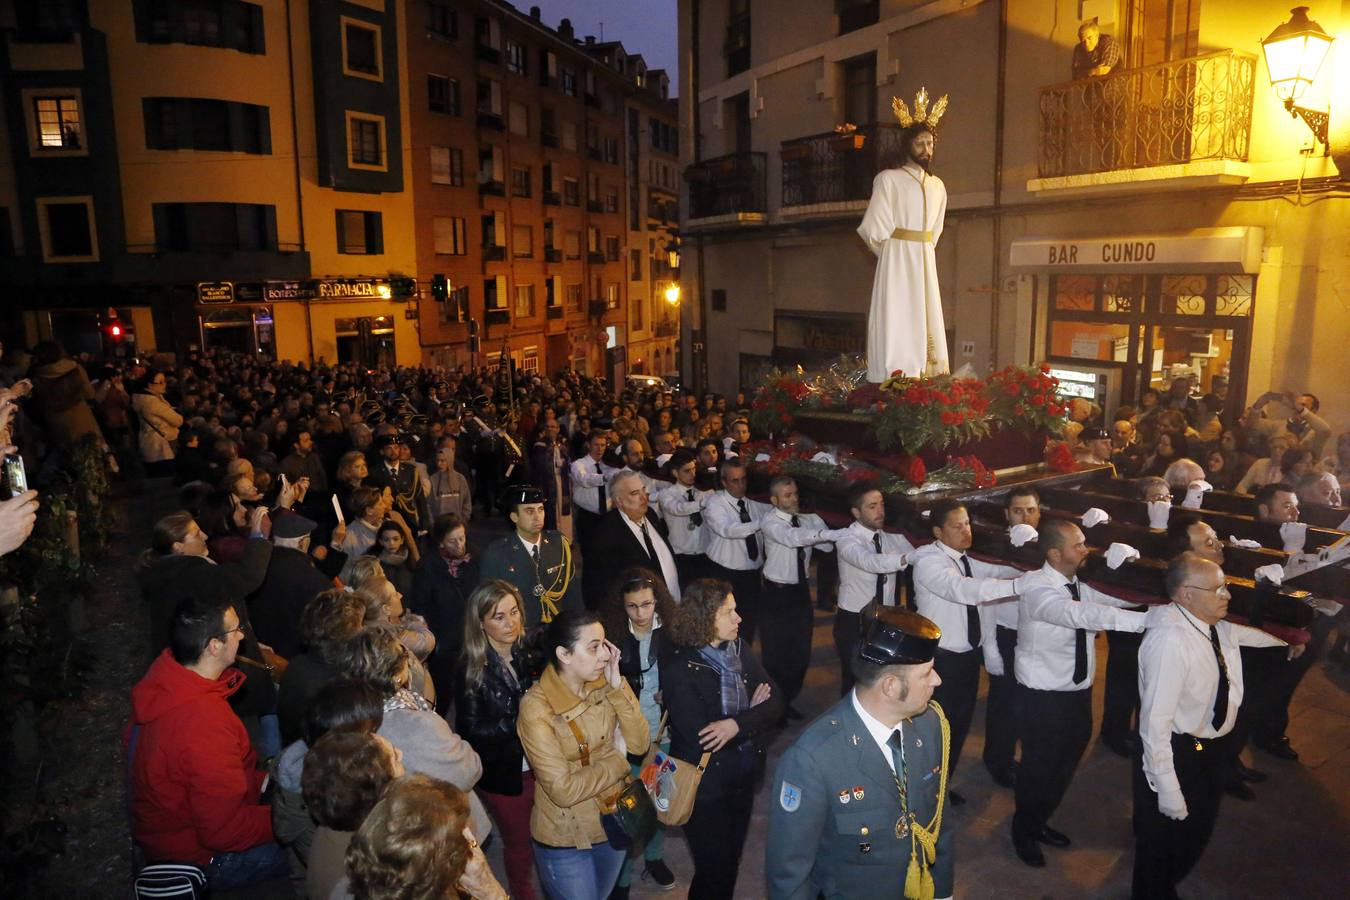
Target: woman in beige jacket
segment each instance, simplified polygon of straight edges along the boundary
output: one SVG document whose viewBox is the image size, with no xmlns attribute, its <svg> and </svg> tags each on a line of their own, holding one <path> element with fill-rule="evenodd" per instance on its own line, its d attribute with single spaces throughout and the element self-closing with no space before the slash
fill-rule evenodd
<svg viewBox="0 0 1350 900">
<path fill-rule="evenodd" d="M 619 669 L 619 650 L 605 638 L 603 627 L 593 613 L 569 610 L 554 618 L 542 635 L 547 664 L 538 682 L 521 699 L 517 729 L 536 783 L 531 825 L 537 867 L 546 895 L 557 900 L 606 900 L 614 885 L 627 852 L 610 846 L 600 817 L 609 811 L 631 775 L 625 753 L 644 754 L 649 744 L 649 728 L 638 701 Z M 616 724 L 627 748 L 615 745 Z"/>
<path fill-rule="evenodd" d="M 165 399 L 167 384 L 165 372 L 152 370 L 147 373 L 139 390 L 132 398 L 132 406 L 140 420 L 138 442 L 142 458 L 151 477 L 172 474 L 179 431 L 184 419 Z"/>
</svg>

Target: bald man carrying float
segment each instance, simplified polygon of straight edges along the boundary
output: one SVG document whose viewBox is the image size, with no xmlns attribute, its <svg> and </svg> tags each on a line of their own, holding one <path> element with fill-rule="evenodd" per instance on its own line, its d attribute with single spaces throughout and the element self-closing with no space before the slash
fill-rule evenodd
<svg viewBox="0 0 1350 900">
<path fill-rule="evenodd" d="M 1172 559 L 1165 579 L 1170 604 L 1148 612 L 1148 628 L 1139 652 L 1141 760 L 1135 766 L 1133 791 L 1136 846 L 1133 880 L 1133 898 L 1171 897 L 1202 854 L 1216 821 L 1228 753 L 1228 740 L 1245 693 L 1240 648 L 1283 646 L 1284 642 L 1260 630 L 1224 621 L 1230 599 L 1221 567 L 1191 551 Z"/>
</svg>

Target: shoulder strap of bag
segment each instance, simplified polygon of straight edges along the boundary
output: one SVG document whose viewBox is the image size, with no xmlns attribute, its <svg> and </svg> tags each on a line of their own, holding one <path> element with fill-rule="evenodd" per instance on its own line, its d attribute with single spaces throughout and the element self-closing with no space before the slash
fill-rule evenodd
<svg viewBox="0 0 1350 900">
<path fill-rule="evenodd" d="M 662 735 L 666 733 L 668 722 L 668 711 L 663 711 L 662 716 L 653 740 L 653 746 L 658 745 L 661 741 Z M 705 751 L 702 755 L 698 764 L 698 768 L 700 772 L 705 771 L 712 755 L 712 751 Z"/>
<path fill-rule="evenodd" d="M 567 723 L 574 737 L 577 742 L 580 755 L 580 762 L 583 767 L 590 765 L 590 760 L 589 745 L 584 735 L 574 719 L 568 719 Z"/>
</svg>

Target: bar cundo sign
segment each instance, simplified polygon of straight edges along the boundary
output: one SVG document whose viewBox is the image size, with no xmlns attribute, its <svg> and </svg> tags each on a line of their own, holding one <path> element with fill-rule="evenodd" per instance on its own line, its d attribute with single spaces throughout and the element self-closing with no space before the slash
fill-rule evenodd
<svg viewBox="0 0 1350 900">
<path fill-rule="evenodd" d="M 1243 226 L 1199 229 L 1179 234 L 1128 235 L 1091 237 L 1027 237 L 1014 240 L 1009 253 L 1012 266 L 1035 270 L 1096 272 L 1163 271 L 1253 273 L 1259 268 L 1263 241 L 1263 229 Z"/>
</svg>

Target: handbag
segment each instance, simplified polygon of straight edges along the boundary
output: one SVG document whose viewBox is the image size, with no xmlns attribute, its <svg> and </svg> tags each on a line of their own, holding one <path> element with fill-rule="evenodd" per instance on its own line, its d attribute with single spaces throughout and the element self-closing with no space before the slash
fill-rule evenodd
<svg viewBox="0 0 1350 900">
<path fill-rule="evenodd" d="M 683 826 L 691 816 L 697 791 L 712 754 L 704 751 L 697 765 L 675 757 L 660 749 L 661 740 L 667 726 L 667 716 L 664 712 L 658 729 L 640 770 L 640 780 L 649 794 L 659 821 L 667 826 Z"/>
<path fill-rule="evenodd" d="M 657 826 L 657 814 L 651 798 L 642 782 L 627 776 L 625 780 L 625 786 L 615 798 L 612 805 L 601 802 L 601 822 L 610 845 L 616 849 L 626 851 L 634 847 L 642 849 L 655 833 Z M 567 723 L 578 745 L 581 765 L 585 767 L 590 765 L 589 743 L 574 719 L 568 719 Z"/>
</svg>

